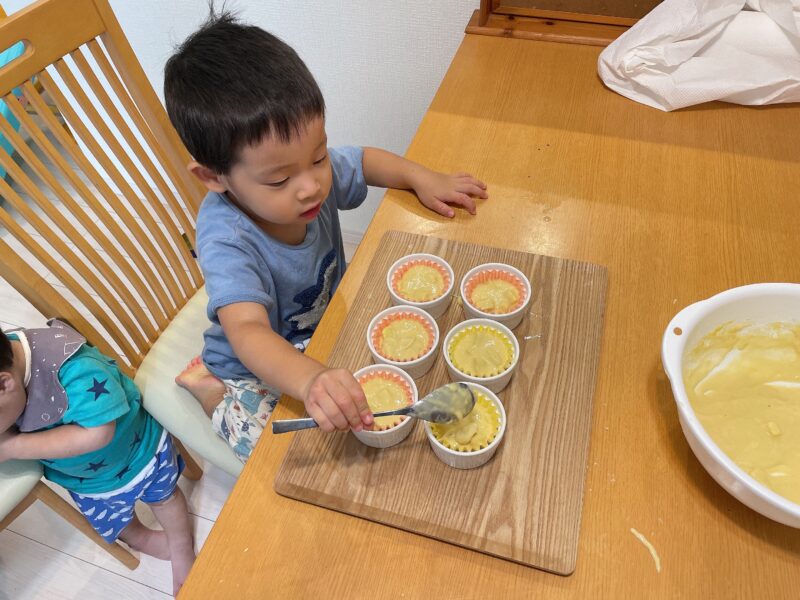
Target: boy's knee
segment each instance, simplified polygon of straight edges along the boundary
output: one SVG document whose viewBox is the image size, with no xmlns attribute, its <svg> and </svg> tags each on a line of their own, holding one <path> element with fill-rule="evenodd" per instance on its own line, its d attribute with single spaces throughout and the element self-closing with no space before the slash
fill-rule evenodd
<svg viewBox="0 0 800 600">
<path fill-rule="evenodd" d="M 159 501 L 147 503 L 152 507 L 161 507 L 165 506 L 169 504 L 175 500 L 180 489 L 176 486 L 175 488 L 169 496 Z"/>
</svg>

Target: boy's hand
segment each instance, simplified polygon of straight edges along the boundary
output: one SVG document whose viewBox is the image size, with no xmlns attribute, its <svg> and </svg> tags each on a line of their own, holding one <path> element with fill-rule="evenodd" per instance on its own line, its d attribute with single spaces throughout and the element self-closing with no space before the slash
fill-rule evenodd
<svg viewBox="0 0 800 600">
<path fill-rule="evenodd" d="M 448 175 L 425 169 L 415 175 L 413 184 L 413 188 L 423 205 L 437 213 L 450 218 L 454 216 L 454 211 L 450 204 L 463 206 L 470 214 L 476 214 L 476 202 L 474 197 L 488 199 L 487 188 L 486 184 L 466 173 L 458 173 L 454 175 Z"/>
<path fill-rule="evenodd" d="M 306 409 L 322 430 L 326 432 L 354 430 L 360 431 L 373 425 L 374 420 L 362 389 L 351 373 L 344 369 L 326 369 L 317 374 L 311 381 L 306 392 L 304 400 Z"/>
</svg>

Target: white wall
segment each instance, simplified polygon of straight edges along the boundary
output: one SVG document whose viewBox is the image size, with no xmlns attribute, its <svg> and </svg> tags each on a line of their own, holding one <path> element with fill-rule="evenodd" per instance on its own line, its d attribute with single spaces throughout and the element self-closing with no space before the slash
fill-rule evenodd
<svg viewBox="0 0 800 600">
<path fill-rule="evenodd" d="M 241 19 L 270 30 L 295 48 L 318 80 L 327 104 L 327 129 L 331 145 L 353 144 L 378 146 L 400 154 L 405 152 L 462 38 L 464 27 L 480 0 L 287 0 L 228 0 L 227 6 L 239 11 Z M 135 52 L 157 92 L 162 95 L 163 65 L 175 46 L 199 25 L 207 14 L 207 0 L 111 0 L 111 4 Z M 373 188 L 362 208 L 341 215 L 343 229 L 353 235 L 365 230 L 384 192 Z M 0 0 L 9 14 L 28 4 L 30 0 Z"/>
</svg>

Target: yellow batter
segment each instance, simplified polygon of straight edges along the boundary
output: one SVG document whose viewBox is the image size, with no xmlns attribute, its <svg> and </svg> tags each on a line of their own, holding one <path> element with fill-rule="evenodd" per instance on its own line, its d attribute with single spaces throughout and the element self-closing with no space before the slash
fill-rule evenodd
<svg viewBox="0 0 800 600">
<path fill-rule="evenodd" d="M 511 312 L 518 303 L 521 295 L 519 288 L 507 280 L 501 279 L 495 279 L 478 284 L 473 288 L 470 298 L 470 302 L 477 308 L 486 313 L 495 314 L 499 314 Z"/>
<path fill-rule="evenodd" d="M 430 335 L 424 324 L 417 319 L 411 318 L 405 318 L 394 321 L 383 329 L 380 336 L 380 345 L 379 352 L 388 359 L 396 361 L 408 361 L 416 359 L 426 352 L 431 344 Z"/>
<path fill-rule="evenodd" d="M 791 501 L 800 504 L 800 324 L 776 323 L 756 326 L 745 323 L 728 323 L 707 334 L 689 354 L 684 367 L 684 379 L 689 399 L 704 428 L 715 442 L 734 462 L 755 479 Z"/>
<path fill-rule="evenodd" d="M 485 326 L 468 327 L 455 335 L 448 350 L 450 359 L 454 366 L 462 372 L 474 377 L 489 377 L 498 375 L 504 371 L 511 365 L 513 358 L 513 348 L 511 343 L 503 333 L 493 328 Z"/>
<path fill-rule="evenodd" d="M 403 385 L 396 380 L 382 377 L 371 377 L 360 384 L 367 399 L 368 405 L 373 412 L 395 410 L 406 406 L 411 402 Z M 376 417 L 374 429 L 378 431 L 388 429 L 398 424 L 407 418 L 400 416 Z"/>
<path fill-rule="evenodd" d="M 449 449 L 461 452 L 477 451 L 486 447 L 495 439 L 500 428 L 500 415 L 499 411 L 492 401 L 479 392 L 474 391 L 476 403 L 472 411 L 464 418 L 452 424 L 431 424 L 431 430 L 433 434 L 440 443 Z"/>
<path fill-rule="evenodd" d="M 424 302 L 433 300 L 440 297 L 443 293 L 446 287 L 444 278 L 441 272 L 434 267 L 427 265 L 414 265 L 405 271 L 397 283 L 397 293 L 406 299 L 417 302 Z"/>
</svg>

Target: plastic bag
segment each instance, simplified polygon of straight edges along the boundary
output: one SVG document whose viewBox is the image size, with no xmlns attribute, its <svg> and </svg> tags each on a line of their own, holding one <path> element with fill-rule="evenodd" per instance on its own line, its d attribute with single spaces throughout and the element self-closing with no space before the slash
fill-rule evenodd
<svg viewBox="0 0 800 600">
<path fill-rule="evenodd" d="M 800 101 L 800 0 L 665 0 L 603 51 L 598 60 L 598 74 L 609 88 L 633 100 L 667 111 L 714 100 L 753 105 Z"/>
</svg>

